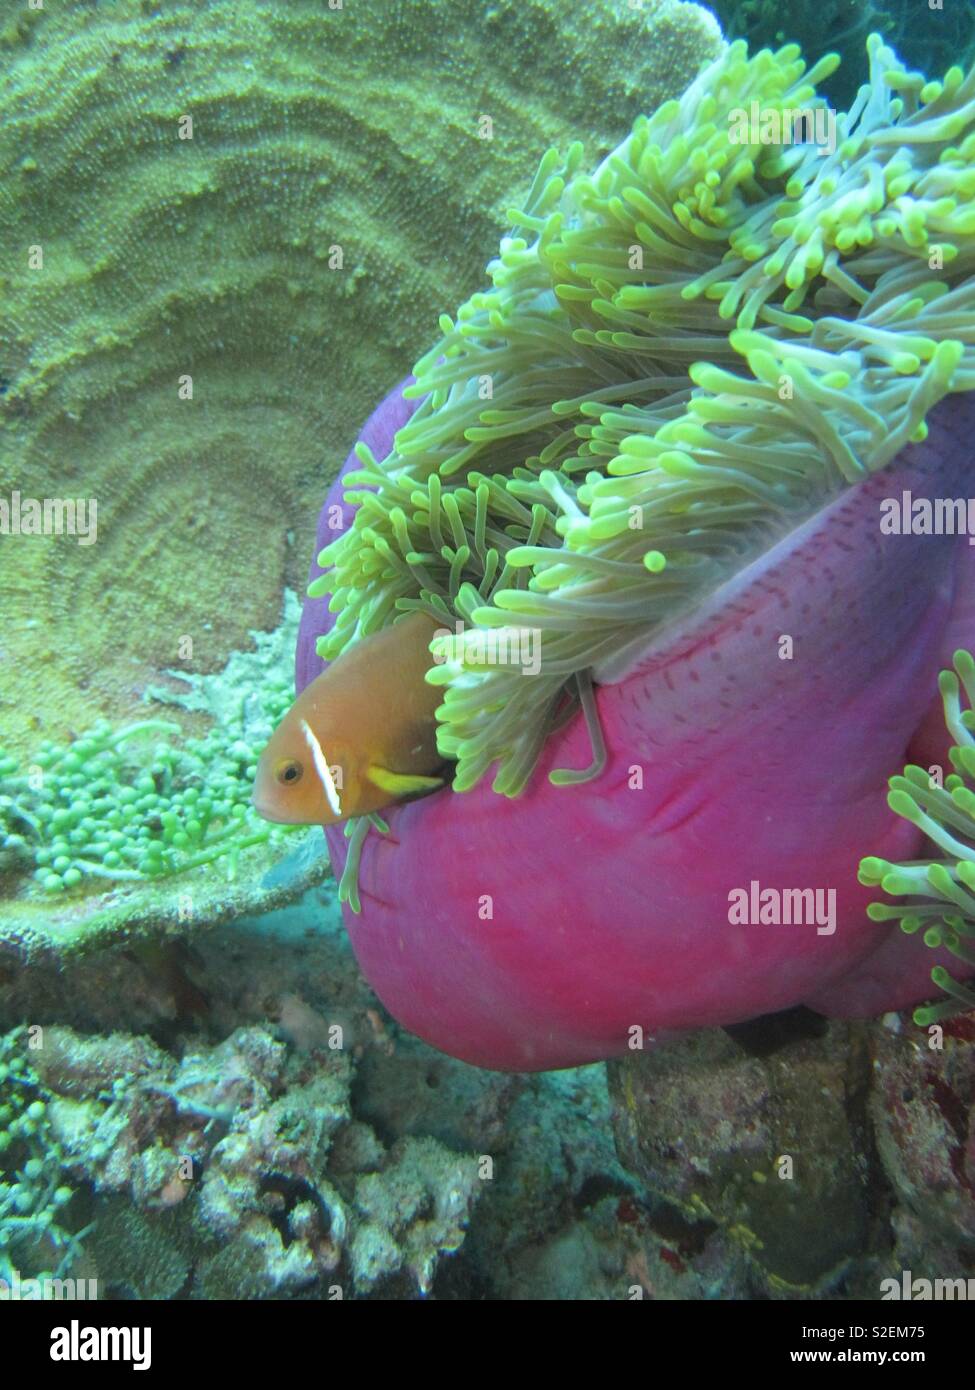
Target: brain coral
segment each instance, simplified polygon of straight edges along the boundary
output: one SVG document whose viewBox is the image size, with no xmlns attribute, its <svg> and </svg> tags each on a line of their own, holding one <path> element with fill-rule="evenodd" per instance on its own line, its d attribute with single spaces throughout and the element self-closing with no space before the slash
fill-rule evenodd
<svg viewBox="0 0 975 1390">
<path fill-rule="evenodd" d="M 99 541 L 89 548 L 67 537 L 21 539 L 4 576 L 4 741 L 24 750 L 39 734 L 59 740 L 104 716 L 128 718 L 147 679 L 173 662 L 179 638 L 192 636 L 196 670 L 217 670 L 250 630 L 274 625 L 284 581 L 299 582 L 321 492 L 376 395 L 426 343 L 438 309 L 473 290 L 508 199 L 529 181 L 538 148 L 583 128 L 596 156 L 616 143 L 636 111 L 675 93 L 722 42 L 709 12 L 671 0 L 646 0 L 640 7 L 590 0 L 583 14 L 552 0 L 347 0 L 121 1 L 109 7 L 67 0 L 0 20 L 0 495 L 96 497 Z"/>
</svg>

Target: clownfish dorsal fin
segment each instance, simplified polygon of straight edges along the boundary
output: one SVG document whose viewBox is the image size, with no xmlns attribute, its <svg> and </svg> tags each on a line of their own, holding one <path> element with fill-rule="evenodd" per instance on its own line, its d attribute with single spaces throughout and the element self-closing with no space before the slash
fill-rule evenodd
<svg viewBox="0 0 975 1390">
<path fill-rule="evenodd" d="M 443 778 L 396 773 L 377 765 L 370 765 L 366 771 L 366 776 L 376 786 L 394 796 L 403 796 L 413 793 L 435 789 L 443 785 Z"/>
</svg>

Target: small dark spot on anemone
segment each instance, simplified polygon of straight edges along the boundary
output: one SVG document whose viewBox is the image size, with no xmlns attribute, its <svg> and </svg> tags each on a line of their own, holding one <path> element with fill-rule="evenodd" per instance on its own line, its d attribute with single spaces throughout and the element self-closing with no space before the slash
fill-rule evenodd
<svg viewBox="0 0 975 1390">
<path fill-rule="evenodd" d="M 11 384 L 11 379 L 3 375 L 0 375 L 0 395 L 5 395 Z"/>
<path fill-rule="evenodd" d="M 177 47 L 167 50 L 165 54 L 165 61 L 172 67 L 176 67 L 180 65 L 188 54 L 185 45 L 180 44 Z"/>
</svg>

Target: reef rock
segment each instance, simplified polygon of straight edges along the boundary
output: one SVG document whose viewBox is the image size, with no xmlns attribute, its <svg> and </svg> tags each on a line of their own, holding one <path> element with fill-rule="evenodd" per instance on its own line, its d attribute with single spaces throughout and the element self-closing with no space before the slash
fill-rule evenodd
<svg viewBox="0 0 975 1390">
<path fill-rule="evenodd" d="M 871 1106 L 880 1157 L 887 1176 L 902 1201 L 932 1240 L 946 1240 L 975 1252 L 975 1022 L 970 1014 L 921 1031 L 891 1014 L 888 1026 L 877 1028 L 874 1034 L 874 1077 Z M 950 1267 L 937 1272 L 948 1275 Z"/>
<path fill-rule="evenodd" d="M 616 1140 L 623 1166 L 637 1177 L 649 1196 L 666 1201 L 687 1220 L 712 1223 L 749 1257 L 754 1293 L 809 1292 L 834 1282 L 868 1244 L 869 1129 L 865 1118 L 868 1070 L 865 1031 L 853 1025 L 832 1025 L 819 1036 L 799 1036 L 770 1052 L 744 1047 L 723 1032 L 703 1031 L 678 1042 L 608 1063 Z"/>
</svg>

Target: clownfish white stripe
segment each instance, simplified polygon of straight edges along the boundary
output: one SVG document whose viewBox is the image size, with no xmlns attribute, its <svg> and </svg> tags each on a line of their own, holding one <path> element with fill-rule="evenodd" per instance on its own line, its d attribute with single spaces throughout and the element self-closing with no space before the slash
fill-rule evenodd
<svg viewBox="0 0 975 1390">
<path fill-rule="evenodd" d="M 324 752 L 318 739 L 305 719 L 300 721 L 305 738 L 310 750 L 313 762 L 331 809 L 336 816 L 342 816 L 342 812 L 339 795 Z"/>
</svg>

